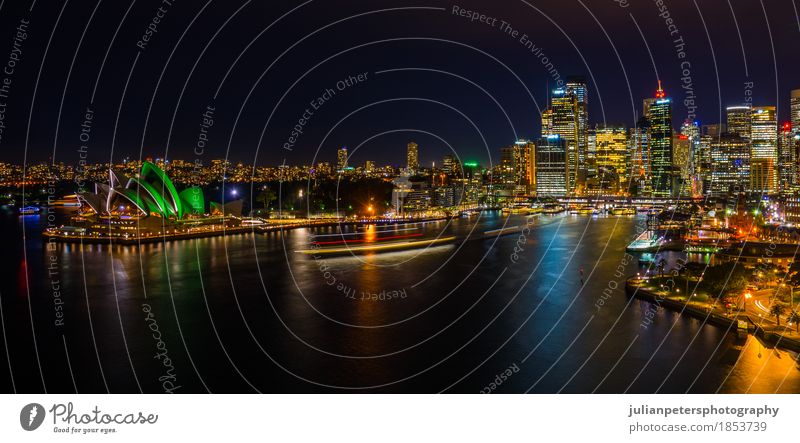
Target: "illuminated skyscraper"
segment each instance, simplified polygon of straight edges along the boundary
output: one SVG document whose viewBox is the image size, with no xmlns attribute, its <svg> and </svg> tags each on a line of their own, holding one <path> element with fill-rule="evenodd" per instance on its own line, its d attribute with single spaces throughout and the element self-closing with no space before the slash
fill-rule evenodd
<svg viewBox="0 0 800 443">
<path fill-rule="evenodd" d="M 777 179 L 774 169 L 778 163 L 778 153 L 777 144 L 778 132 L 776 112 L 776 106 L 765 106 L 763 107 L 753 107 L 751 123 L 751 179 L 756 180 L 752 184 L 752 192 L 774 192 L 777 188 Z M 757 159 L 765 159 L 771 161 L 758 163 L 759 171 L 755 170 Z M 771 171 L 762 168 L 773 168 Z"/>
<path fill-rule="evenodd" d="M 567 149 L 565 141 L 558 135 L 551 135 L 538 140 L 535 144 L 535 178 L 536 192 L 538 197 L 549 196 L 559 197 L 567 195 L 567 179 L 568 175 L 567 164 Z"/>
<path fill-rule="evenodd" d="M 337 150 L 337 170 L 342 171 L 347 167 L 348 159 L 348 151 L 346 147 L 343 147 Z"/>
<path fill-rule="evenodd" d="M 747 105 L 742 106 L 731 106 L 726 108 L 727 120 L 727 132 L 733 135 L 737 135 L 749 140 L 751 137 L 752 113 L 751 106 Z"/>
<path fill-rule="evenodd" d="M 778 140 L 779 154 L 779 170 L 778 174 L 779 184 L 779 190 L 782 192 L 790 192 L 795 190 L 797 183 L 797 141 L 795 133 L 790 122 L 785 122 L 781 127 Z"/>
<path fill-rule="evenodd" d="M 628 175 L 630 177 L 628 187 L 631 193 L 637 196 L 650 196 L 652 192 L 650 176 L 650 155 L 649 132 L 649 124 L 646 118 L 642 117 L 635 127 L 629 129 L 628 142 L 629 157 L 630 159 Z"/>
<path fill-rule="evenodd" d="M 576 116 L 577 124 L 576 129 L 577 151 L 577 164 L 578 168 L 577 177 L 578 187 L 579 192 L 584 186 L 587 173 L 588 132 L 589 128 L 588 117 L 588 87 L 585 78 L 578 76 L 572 76 L 567 78 L 566 87 L 567 93 L 573 95 L 576 101 Z"/>
<path fill-rule="evenodd" d="M 652 191 L 654 197 L 670 197 L 672 193 L 672 185 L 673 177 L 672 173 L 673 139 L 671 98 L 667 98 L 659 80 L 659 87 L 656 93 L 655 101 L 649 106 L 647 116 L 649 127 L 650 160 L 652 179 Z"/>
<path fill-rule="evenodd" d="M 567 189 L 568 195 L 576 195 L 579 191 L 579 163 L 578 142 L 579 137 L 578 133 L 579 125 L 578 119 L 579 113 L 577 95 L 564 88 L 560 88 L 553 91 L 548 115 L 543 115 L 543 123 L 549 125 L 542 128 L 543 138 L 558 135 L 560 140 L 565 144 L 568 175 L 567 180 Z"/>
<path fill-rule="evenodd" d="M 411 174 L 418 172 L 419 168 L 418 146 L 414 141 L 407 143 L 407 169 Z"/>
<path fill-rule="evenodd" d="M 587 178 L 587 192 L 596 195 L 623 193 L 627 188 L 629 179 L 628 172 L 628 135 L 624 127 L 605 126 L 596 128 L 590 132 L 589 152 L 587 154 L 587 162 L 592 165 L 590 174 Z"/>
<path fill-rule="evenodd" d="M 709 140 L 713 168 L 710 172 L 709 192 L 714 196 L 728 196 L 745 192 L 750 179 L 750 165 L 749 161 L 750 153 L 749 143 L 747 139 L 733 134 L 722 134 L 718 137 L 703 136 Z"/>
<path fill-rule="evenodd" d="M 790 105 L 791 121 L 791 126 L 795 132 L 800 131 L 800 89 L 796 89 L 791 91 Z"/>
<path fill-rule="evenodd" d="M 535 144 L 526 140 L 518 140 L 514 145 L 507 147 L 501 149 L 501 166 L 504 179 L 504 183 L 512 186 L 515 194 L 526 194 L 530 192 L 534 183 L 534 156 Z"/>
</svg>

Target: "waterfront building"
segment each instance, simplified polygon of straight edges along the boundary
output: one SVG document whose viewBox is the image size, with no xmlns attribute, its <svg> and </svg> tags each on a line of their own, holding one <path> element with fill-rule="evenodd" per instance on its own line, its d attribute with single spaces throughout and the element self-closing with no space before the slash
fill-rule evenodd
<svg viewBox="0 0 800 443">
<path fill-rule="evenodd" d="M 581 76 L 569 76 L 565 85 L 567 92 L 575 97 L 576 113 L 576 121 L 577 169 L 577 186 L 579 194 L 584 187 L 587 174 L 588 136 L 589 127 L 588 114 L 588 86 L 585 78 Z"/>
<path fill-rule="evenodd" d="M 673 184 L 672 163 L 673 156 L 672 101 L 666 95 L 659 80 L 659 85 L 655 99 L 648 107 L 646 116 L 649 124 L 649 148 L 652 195 L 658 197 L 672 197 Z"/>
<path fill-rule="evenodd" d="M 590 131 L 589 138 L 589 148 L 587 154 L 587 177 L 586 186 L 587 194 L 594 195 L 604 195 L 625 193 L 629 179 L 629 163 L 628 134 L 625 128 L 620 126 L 599 126 Z"/>
<path fill-rule="evenodd" d="M 568 195 L 568 180 L 569 174 L 567 156 L 567 143 L 558 135 L 551 135 L 535 141 L 535 176 L 536 194 L 540 197 L 562 197 Z"/>
<path fill-rule="evenodd" d="M 560 88 L 552 91 L 551 103 L 547 115 L 542 117 L 543 124 L 548 124 L 541 129 L 543 138 L 557 136 L 565 145 L 568 176 L 567 177 L 567 189 L 568 195 L 576 195 L 580 192 L 579 173 L 580 169 L 579 158 L 579 106 L 577 94 L 565 88 Z"/>
<path fill-rule="evenodd" d="M 651 186 L 649 128 L 649 124 L 646 118 L 642 117 L 637 123 L 635 127 L 629 129 L 628 142 L 628 148 L 630 161 L 628 171 L 629 182 L 627 186 L 630 194 L 637 196 L 651 196 L 652 190 Z"/>
</svg>

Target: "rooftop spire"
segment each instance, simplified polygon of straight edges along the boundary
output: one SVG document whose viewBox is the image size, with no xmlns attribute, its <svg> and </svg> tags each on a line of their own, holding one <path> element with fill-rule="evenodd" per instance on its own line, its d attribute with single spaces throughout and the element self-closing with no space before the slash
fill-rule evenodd
<svg viewBox="0 0 800 443">
<path fill-rule="evenodd" d="M 658 83 L 658 88 L 656 92 L 656 98 L 661 99 L 665 98 L 667 96 L 666 95 L 662 87 L 661 81 L 659 78 Z"/>
</svg>

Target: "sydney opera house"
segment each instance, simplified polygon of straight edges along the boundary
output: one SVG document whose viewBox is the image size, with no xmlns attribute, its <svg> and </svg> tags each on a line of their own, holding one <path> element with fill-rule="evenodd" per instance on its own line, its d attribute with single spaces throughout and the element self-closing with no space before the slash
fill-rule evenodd
<svg viewBox="0 0 800 443">
<path fill-rule="evenodd" d="M 95 183 L 95 192 L 79 192 L 80 213 L 70 218 L 69 222 L 56 228 L 47 229 L 46 236 L 63 240 L 78 239 L 82 240 L 117 238 L 138 240 L 168 236 L 192 236 L 211 235 L 217 232 L 240 228 L 243 202 L 239 200 L 224 203 L 206 202 L 203 190 L 198 187 L 189 187 L 179 192 L 166 173 L 152 162 L 144 162 L 137 176 L 128 177 L 110 168 L 108 183 Z"/>
</svg>

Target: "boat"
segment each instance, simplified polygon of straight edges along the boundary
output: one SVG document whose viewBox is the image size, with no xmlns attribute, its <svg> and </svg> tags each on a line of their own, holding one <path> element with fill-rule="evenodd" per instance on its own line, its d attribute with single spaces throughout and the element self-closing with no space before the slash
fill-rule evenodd
<svg viewBox="0 0 800 443">
<path fill-rule="evenodd" d="M 597 213 L 595 208 L 591 206 L 583 206 L 577 209 L 579 210 L 576 212 L 580 215 L 591 215 Z"/>
<path fill-rule="evenodd" d="M 611 212 L 612 215 L 622 216 L 635 215 L 637 211 L 633 208 L 627 207 L 618 207 L 612 209 Z"/>
<path fill-rule="evenodd" d="M 631 252 L 650 252 L 659 250 L 662 246 L 666 244 L 664 237 L 659 237 L 654 234 L 653 231 L 645 230 L 632 242 L 626 247 L 626 251 Z"/>
<path fill-rule="evenodd" d="M 40 208 L 35 206 L 27 206 L 19 209 L 19 213 L 22 215 L 26 215 L 37 214 L 40 212 Z"/>
<path fill-rule="evenodd" d="M 297 250 L 294 252 L 306 255 L 340 255 L 361 254 L 373 252 L 383 252 L 412 249 L 445 244 L 456 240 L 455 236 L 439 238 L 382 242 L 377 241 L 363 244 L 350 245 L 345 242 L 343 246 L 327 247 L 319 247 L 321 244 L 314 244 L 318 247 L 313 247 L 309 249 Z"/>
<path fill-rule="evenodd" d="M 565 211 L 564 207 L 560 205 L 545 205 L 542 209 L 542 213 L 547 214 L 557 214 Z"/>
</svg>

